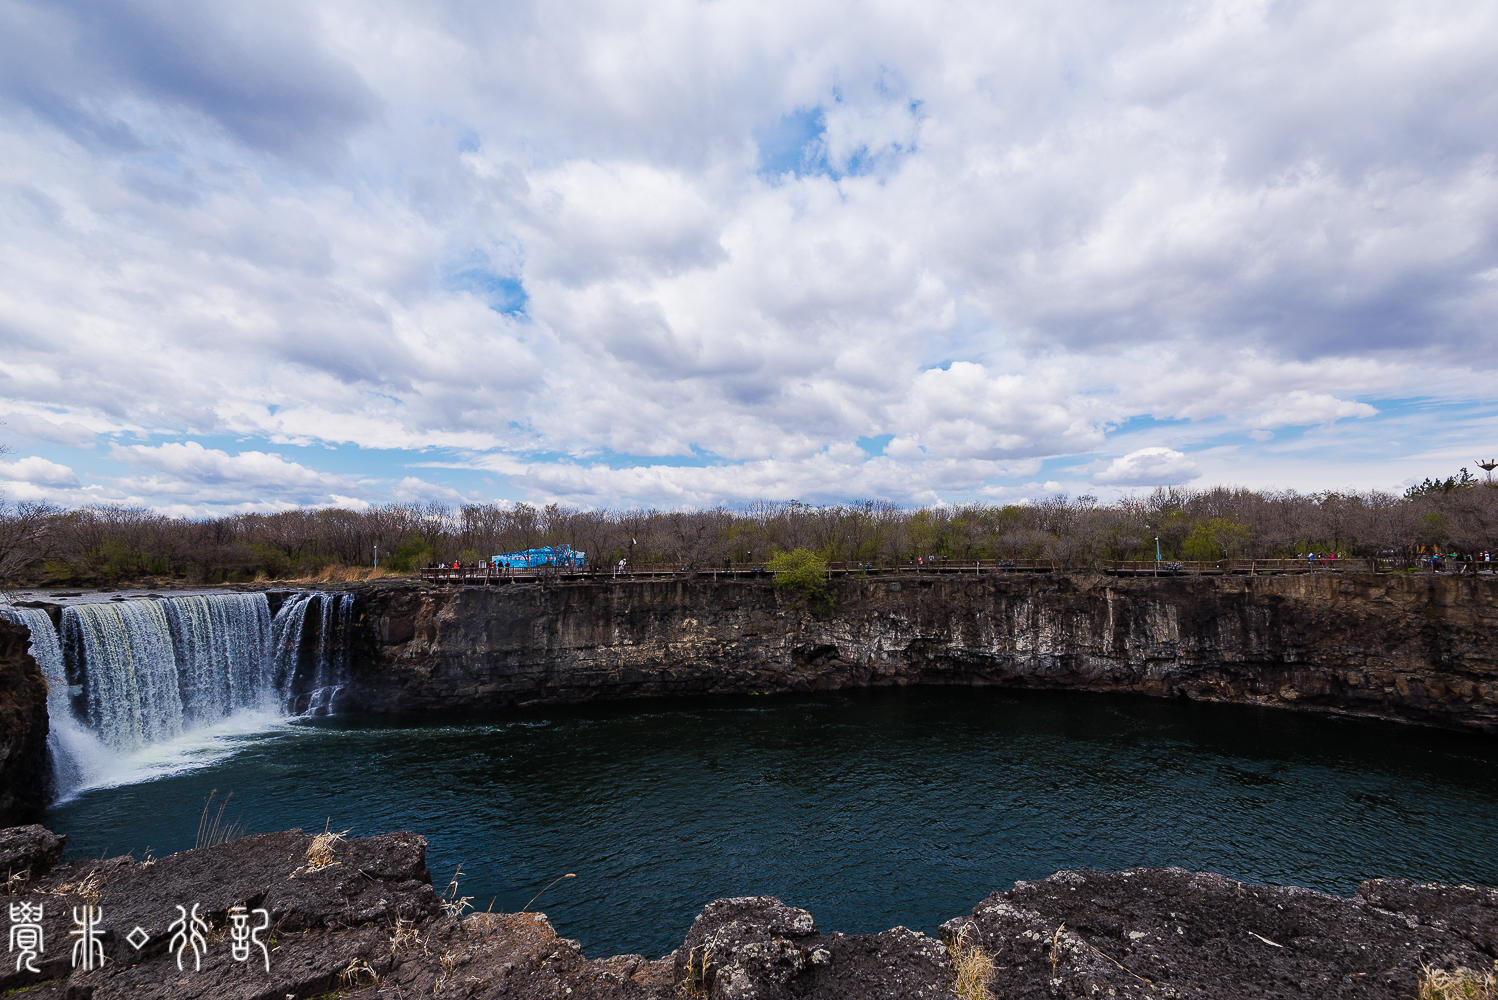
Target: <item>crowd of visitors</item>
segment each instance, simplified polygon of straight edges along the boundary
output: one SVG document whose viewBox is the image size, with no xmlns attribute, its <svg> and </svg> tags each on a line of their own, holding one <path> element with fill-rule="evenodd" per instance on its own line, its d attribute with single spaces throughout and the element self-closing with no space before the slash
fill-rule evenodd
<svg viewBox="0 0 1498 1000">
<path fill-rule="evenodd" d="M 1423 557 L 1421 561 L 1432 572 L 1450 572 L 1458 574 L 1492 572 L 1492 553 L 1488 549 L 1475 553 L 1442 552 L 1435 551 Z"/>
</svg>

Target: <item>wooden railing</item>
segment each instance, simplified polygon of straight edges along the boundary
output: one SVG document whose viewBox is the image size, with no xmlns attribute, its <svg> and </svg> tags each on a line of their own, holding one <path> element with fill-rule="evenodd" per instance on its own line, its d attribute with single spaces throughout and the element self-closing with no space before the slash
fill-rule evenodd
<svg viewBox="0 0 1498 1000">
<path fill-rule="evenodd" d="M 928 560 L 878 564 L 872 562 L 844 561 L 829 563 L 828 577 L 943 576 L 987 576 L 1007 574 L 1093 571 L 1116 576 L 1209 576 L 1322 573 L 1331 572 L 1385 572 L 1406 568 L 1393 560 L 1364 558 L 1316 559 L 1272 558 L 1207 561 L 1175 560 L 1137 560 L 1109 561 L 1093 565 L 1046 560 Z M 639 581 L 690 577 L 719 580 L 773 579 L 774 574 L 760 564 L 736 563 L 692 567 L 676 563 L 632 565 L 621 571 L 614 567 L 545 567 L 521 569 L 500 569 L 486 563 L 460 567 L 428 567 L 419 571 L 422 581 L 446 585 L 490 585 L 544 581 Z M 1498 564 L 1455 563 L 1443 568 L 1443 572 L 1491 573 Z"/>
</svg>

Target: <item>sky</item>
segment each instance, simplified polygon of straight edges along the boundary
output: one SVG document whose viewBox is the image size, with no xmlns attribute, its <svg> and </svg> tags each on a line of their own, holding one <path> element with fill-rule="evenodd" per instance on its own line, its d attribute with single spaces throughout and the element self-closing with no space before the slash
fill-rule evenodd
<svg viewBox="0 0 1498 1000">
<path fill-rule="evenodd" d="M 0 444 L 0 493 L 9 501 L 143 506 L 177 516 L 424 501 L 684 508 L 768 500 L 1010 503 L 1063 493 L 1113 499 L 1162 486 L 1396 490 L 1498 453 L 1498 2 L 1266 2 L 621 0 L 472 3 L 0 0 Z"/>
</svg>

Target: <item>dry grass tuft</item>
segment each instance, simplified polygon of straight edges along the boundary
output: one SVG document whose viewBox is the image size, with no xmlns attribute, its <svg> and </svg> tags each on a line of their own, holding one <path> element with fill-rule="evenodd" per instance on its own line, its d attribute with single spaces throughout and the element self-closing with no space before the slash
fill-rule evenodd
<svg viewBox="0 0 1498 1000">
<path fill-rule="evenodd" d="M 337 845 L 343 842 L 348 830 L 337 832 L 330 831 L 325 823 L 325 832 L 314 836 L 305 853 L 306 865 L 294 872 L 292 876 L 316 872 L 339 864 L 336 849 Z"/>
<path fill-rule="evenodd" d="M 373 985 L 378 982 L 378 976 L 374 969 L 362 958 L 355 956 L 347 965 L 340 974 L 346 988 L 354 988 L 369 985 Z"/>
<path fill-rule="evenodd" d="M 441 992 L 443 988 L 451 982 L 457 965 L 457 957 L 454 951 L 449 950 L 440 957 L 439 962 L 441 974 L 434 983 L 434 992 Z"/>
<path fill-rule="evenodd" d="M 5 897 L 23 895 L 30 878 L 30 867 L 17 872 L 11 870 L 7 875 L 4 892 Z"/>
<path fill-rule="evenodd" d="M 698 1000 L 708 997 L 715 968 L 717 964 L 714 959 L 725 928 L 721 928 L 702 944 L 690 949 L 687 957 L 686 977 L 677 984 L 677 991 L 679 995 Z"/>
<path fill-rule="evenodd" d="M 234 793 L 230 792 L 221 803 L 216 813 L 211 812 L 212 803 L 218 791 L 214 789 L 205 801 L 195 842 L 194 848 L 214 847 L 242 837 L 246 833 L 247 824 L 241 817 L 225 824 L 223 815 Z"/>
<path fill-rule="evenodd" d="M 414 920 L 409 920 L 397 917 L 390 941 L 391 954 L 396 955 L 405 950 L 414 950 L 419 949 L 426 954 L 426 940 L 415 929 Z"/>
<path fill-rule="evenodd" d="M 460 863 L 456 870 L 441 899 L 441 904 L 448 916 L 456 918 L 461 916 L 465 909 L 472 909 L 470 901 L 473 897 L 458 895 L 462 864 Z"/>
<path fill-rule="evenodd" d="M 990 1000 L 988 987 L 993 977 L 995 969 L 993 957 L 978 944 L 969 940 L 969 935 L 973 928 L 973 924 L 966 924 L 947 948 L 956 974 L 953 991 L 963 1000 Z"/>
<path fill-rule="evenodd" d="M 1498 962 L 1495 962 L 1494 971 L 1483 973 L 1461 968 L 1451 972 L 1425 965 L 1418 986 L 1418 1000 L 1498 1000 Z"/>
<path fill-rule="evenodd" d="M 76 893 L 89 905 L 98 906 L 103 886 L 103 879 L 101 873 L 97 869 L 90 871 L 81 881 L 60 885 L 51 892 L 59 895 L 71 893 Z"/>
</svg>

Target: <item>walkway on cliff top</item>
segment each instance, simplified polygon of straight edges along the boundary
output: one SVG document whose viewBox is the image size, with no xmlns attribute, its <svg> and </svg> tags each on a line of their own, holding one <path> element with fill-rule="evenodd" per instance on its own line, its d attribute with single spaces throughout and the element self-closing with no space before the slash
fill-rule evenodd
<svg viewBox="0 0 1498 1000">
<path fill-rule="evenodd" d="M 637 581 L 691 577 L 731 580 L 772 579 L 774 574 L 753 564 L 732 563 L 716 567 L 691 567 L 678 564 L 641 565 L 621 572 L 611 567 L 598 569 L 551 567 L 500 570 L 486 563 L 458 568 L 430 567 L 420 570 L 421 580 L 435 584 L 490 585 L 542 581 Z M 1395 560 L 1371 558 L 1324 560 L 1280 559 L 1157 562 L 1149 560 L 1103 562 L 1099 570 L 1106 575 L 1132 577 L 1171 576 L 1209 576 L 1406 571 Z M 1072 567 L 1046 560 L 997 560 L 929 561 L 922 564 L 888 565 L 854 562 L 829 563 L 828 578 L 894 575 L 986 576 L 1005 574 L 1066 572 L 1086 567 Z M 1454 562 L 1441 571 L 1445 575 L 1492 574 L 1498 564 Z"/>
</svg>

